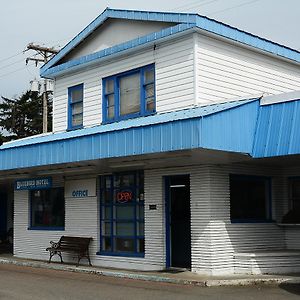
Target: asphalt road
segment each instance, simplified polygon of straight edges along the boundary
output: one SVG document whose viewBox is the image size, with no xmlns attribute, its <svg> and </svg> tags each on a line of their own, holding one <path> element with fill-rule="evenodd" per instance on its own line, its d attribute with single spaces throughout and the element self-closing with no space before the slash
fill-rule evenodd
<svg viewBox="0 0 300 300">
<path fill-rule="evenodd" d="M 0 299 L 42 300 L 73 299 L 71 300 L 82 299 L 103 299 L 107 300 L 114 299 L 123 299 L 138 300 L 149 299 L 153 300 L 160 299 L 170 299 L 174 300 L 181 299 L 189 300 L 198 299 L 223 299 L 221 300 L 233 299 L 245 300 L 252 299 L 274 300 L 281 299 L 300 299 L 300 285 L 266 286 L 230 287 L 208 287 L 184 286 L 172 284 L 159 283 L 121 279 L 100 276 L 88 274 L 83 274 L 52 270 L 38 269 L 8 265 L 0 265 Z"/>
</svg>

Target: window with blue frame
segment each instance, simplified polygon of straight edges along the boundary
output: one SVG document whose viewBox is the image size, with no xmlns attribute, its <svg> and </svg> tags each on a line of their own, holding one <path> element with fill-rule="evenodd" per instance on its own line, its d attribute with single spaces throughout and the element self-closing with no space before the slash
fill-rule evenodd
<svg viewBox="0 0 300 300">
<path fill-rule="evenodd" d="M 153 64 L 141 68 L 122 73 L 103 79 L 103 123 L 118 121 L 119 120 L 149 115 L 155 113 L 155 68 Z"/>
<path fill-rule="evenodd" d="M 30 220 L 30 229 L 40 229 L 49 230 L 55 229 L 59 230 L 64 229 L 65 221 L 65 209 L 64 188 L 52 188 L 50 189 L 36 190 L 30 191 L 30 209 L 31 213 Z"/>
<path fill-rule="evenodd" d="M 101 237 L 100 254 L 110 255 L 131 256 L 144 256 L 144 178 L 142 170 L 128 173 L 118 173 L 111 175 L 101 177 L 100 216 L 101 214 Z"/>
<path fill-rule="evenodd" d="M 81 128 L 83 125 L 83 84 L 81 84 L 68 88 L 69 107 L 68 112 L 68 128 L 69 130 Z"/>
<path fill-rule="evenodd" d="M 252 176 L 244 175 L 230 175 L 230 207 L 231 221 L 236 222 L 266 222 L 271 221 L 272 217 L 271 198 L 271 181 L 269 177 Z"/>
</svg>

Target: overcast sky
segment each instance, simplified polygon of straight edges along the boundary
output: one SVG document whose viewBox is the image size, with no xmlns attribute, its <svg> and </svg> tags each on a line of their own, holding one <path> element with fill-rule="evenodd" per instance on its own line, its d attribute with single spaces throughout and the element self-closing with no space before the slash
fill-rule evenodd
<svg viewBox="0 0 300 300">
<path fill-rule="evenodd" d="M 188 12 L 198 13 L 218 20 L 241 29 L 296 49 L 300 50 L 300 37 L 299 33 L 300 23 L 300 0 L 197 0 L 176 0 L 168 1 L 156 0 L 146 1 L 128 0 L 124 1 L 116 0 L 107 1 L 93 0 L 11 0 L 2 2 L 0 10 L 0 38 L 1 42 L 0 53 L 0 96 L 13 97 L 17 96 L 29 88 L 29 81 L 39 76 L 39 71 L 31 61 L 26 68 L 25 59 L 34 53 L 29 51 L 24 54 L 22 52 L 26 47 L 28 43 L 32 42 L 49 47 L 61 47 L 77 34 L 107 7 L 114 8 L 145 10 Z"/>
</svg>

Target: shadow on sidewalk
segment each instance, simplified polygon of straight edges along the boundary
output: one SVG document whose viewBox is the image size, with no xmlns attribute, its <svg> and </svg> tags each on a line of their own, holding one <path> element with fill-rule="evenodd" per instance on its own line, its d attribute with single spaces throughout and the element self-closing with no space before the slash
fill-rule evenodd
<svg viewBox="0 0 300 300">
<path fill-rule="evenodd" d="M 280 288 L 288 292 L 296 295 L 300 295 L 300 284 L 294 283 L 281 283 L 280 285 L 279 283 L 279 288 Z"/>
</svg>

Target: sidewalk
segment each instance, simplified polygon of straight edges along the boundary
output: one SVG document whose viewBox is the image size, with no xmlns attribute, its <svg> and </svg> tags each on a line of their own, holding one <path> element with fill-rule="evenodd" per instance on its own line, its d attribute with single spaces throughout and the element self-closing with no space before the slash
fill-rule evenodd
<svg viewBox="0 0 300 300">
<path fill-rule="evenodd" d="M 221 276 L 203 276 L 187 271 L 177 271 L 171 272 L 167 271 L 151 272 L 126 270 L 84 266 L 81 265 L 77 267 L 72 264 L 50 263 L 50 264 L 44 261 L 24 259 L 16 258 L 10 255 L 0 255 L 0 264 L 11 264 L 19 266 L 25 266 L 29 267 L 50 269 L 73 272 L 95 274 L 95 275 L 106 276 L 139 280 L 159 282 L 180 284 L 212 287 L 215 286 L 237 286 L 263 284 L 279 284 L 283 283 L 288 284 L 300 284 L 300 274 L 282 275 L 243 275 Z"/>
</svg>

